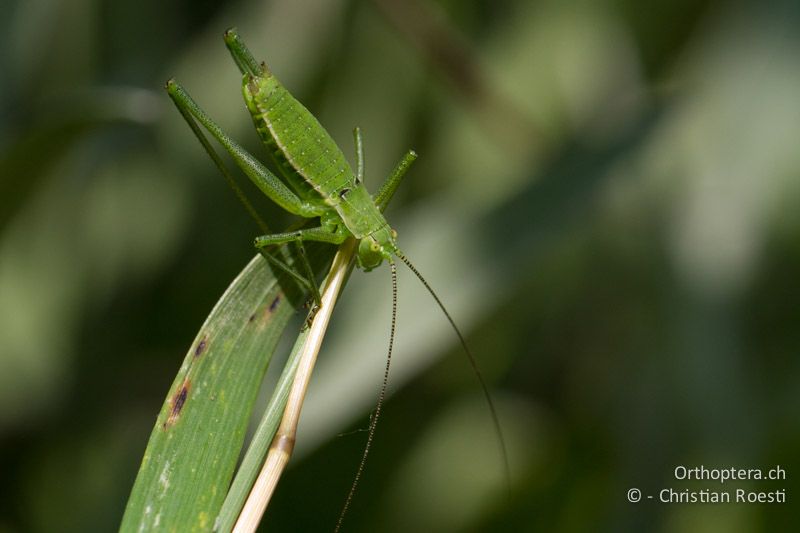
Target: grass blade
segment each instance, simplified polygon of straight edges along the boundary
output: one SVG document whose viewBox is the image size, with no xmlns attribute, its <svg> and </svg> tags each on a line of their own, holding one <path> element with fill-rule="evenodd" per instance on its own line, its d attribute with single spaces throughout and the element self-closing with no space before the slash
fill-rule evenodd
<svg viewBox="0 0 800 533">
<path fill-rule="evenodd" d="M 293 451 L 299 417 L 316 360 L 338 297 L 352 270 L 355 247 L 355 241 L 349 238 L 340 248 L 332 264 L 330 272 L 323 285 L 321 306 L 309 327 L 304 329 L 296 345 L 297 372 L 283 402 L 286 406 L 282 417 L 277 417 L 280 421 L 280 426 L 274 429 L 270 436 L 272 440 L 264 465 L 258 473 L 258 466 L 262 463 L 263 453 L 258 457 L 258 462 L 248 466 L 249 470 L 245 471 L 244 466 L 237 475 L 237 479 L 247 477 L 248 481 L 243 481 L 240 489 L 251 489 L 246 500 L 239 504 L 238 498 L 244 495 L 235 494 L 237 501 L 230 506 L 235 507 L 236 513 L 231 512 L 231 517 L 237 519 L 233 532 L 252 532 L 256 530 L 278 482 Z M 230 522 L 221 520 L 220 531 L 229 531 Z M 259 452 L 267 441 L 259 444 Z"/>
<path fill-rule="evenodd" d="M 281 421 L 285 406 L 294 377 L 300 361 L 300 356 L 310 329 L 304 329 L 298 336 L 273 393 L 239 467 L 221 509 L 215 525 L 215 531 L 228 532 L 232 530 L 266 455 L 273 437 Z"/>
<path fill-rule="evenodd" d="M 272 353 L 292 314 L 305 297 L 293 282 L 275 274 L 262 257 L 256 256 L 232 283 L 211 312 L 191 346 L 172 385 L 155 424 L 122 521 L 121 531 L 175 530 L 186 531 L 211 529 L 227 492 L 244 438 L 251 411 Z M 309 258 L 316 273 L 327 266 L 334 249 L 328 245 L 309 248 Z"/>
</svg>

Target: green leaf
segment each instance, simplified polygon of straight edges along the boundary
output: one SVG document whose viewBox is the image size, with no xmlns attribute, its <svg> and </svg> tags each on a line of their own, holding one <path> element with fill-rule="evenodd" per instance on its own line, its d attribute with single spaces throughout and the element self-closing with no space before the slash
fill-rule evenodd
<svg viewBox="0 0 800 533">
<path fill-rule="evenodd" d="M 144 531 L 153 530 L 198 531 L 211 530 L 228 489 L 242 445 L 254 402 L 276 344 L 297 306 L 304 301 L 304 294 L 293 283 L 274 273 L 262 257 L 256 256 L 231 284 L 212 311 L 193 342 L 171 387 L 154 427 L 123 518 L 120 531 Z M 308 247 L 309 258 L 315 272 L 324 271 L 334 251 L 331 246 Z"/>
</svg>

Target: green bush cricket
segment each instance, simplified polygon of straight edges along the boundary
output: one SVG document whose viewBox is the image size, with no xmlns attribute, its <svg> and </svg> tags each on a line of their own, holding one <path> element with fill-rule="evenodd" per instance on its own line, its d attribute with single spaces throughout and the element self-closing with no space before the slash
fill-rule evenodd
<svg viewBox="0 0 800 533">
<path fill-rule="evenodd" d="M 417 154 L 408 151 L 375 196 L 370 195 L 363 183 L 364 159 L 360 130 L 354 132 L 358 168 L 353 172 L 344 155 L 324 128 L 310 112 L 290 94 L 264 64 L 256 61 L 235 30 L 225 32 L 225 43 L 243 76 L 242 89 L 245 102 L 257 130 L 279 175 L 275 175 L 222 131 L 200 108 L 182 87 L 173 80 L 167 82 L 168 93 L 195 134 L 221 170 L 228 176 L 222 164 L 197 124 L 197 121 L 222 145 L 238 166 L 263 193 L 286 211 L 307 219 L 319 219 L 319 225 L 285 232 L 261 235 L 255 239 L 255 247 L 275 266 L 290 273 L 294 279 L 308 288 L 315 301 L 319 305 L 319 292 L 310 267 L 302 252 L 303 241 L 315 241 L 339 245 L 352 236 L 357 242 L 356 263 L 363 270 L 370 271 L 386 260 L 392 269 L 393 311 L 388 356 L 390 360 L 395 328 L 397 284 L 395 257 L 406 264 L 433 297 L 454 330 L 482 387 L 502 449 L 508 479 L 508 465 L 503 438 L 495 408 L 486 385 L 459 329 L 439 298 L 419 272 L 397 246 L 397 235 L 382 214 Z M 367 458 L 387 385 L 389 363 L 360 464 L 337 525 L 337 531 L 350 503 Z M 302 275 L 268 252 L 268 248 L 283 243 L 295 243 L 301 251 L 299 257 L 305 271 Z M 260 220 L 239 189 L 232 183 L 237 194 L 254 217 Z"/>
</svg>

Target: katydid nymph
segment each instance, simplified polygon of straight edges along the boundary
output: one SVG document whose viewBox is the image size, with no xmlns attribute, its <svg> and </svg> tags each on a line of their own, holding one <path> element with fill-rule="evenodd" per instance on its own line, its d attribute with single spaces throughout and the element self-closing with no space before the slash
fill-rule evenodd
<svg viewBox="0 0 800 533">
<path fill-rule="evenodd" d="M 354 131 L 357 168 L 354 173 L 344 155 L 328 133 L 312 114 L 284 88 L 266 65 L 256 61 L 235 30 L 225 31 L 225 43 L 243 76 L 242 91 L 247 108 L 277 172 L 277 176 L 223 132 L 200 108 L 174 79 L 167 82 L 168 93 L 193 131 L 219 167 L 224 168 L 197 123 L 215 138 L 249 179 L 270 199 L 288 212 L 306 219 L 319 219 L 319 225 L 258 236 L 254 245 L 271 264 L 288 272 L 308 289 L 314 301 L 319 305 L 319 290 L 303 253 L 298 254 L 305 273 L 297 272 L 269 252 L 269 247 L 293 242 L 301 251 L 304 240 L 339 245 L 349 238 L 357 240 L 356 265 L 365 271 L 370 271 L 386 261 L 390 264 L 393 298 L 391 329 L 387 360 L 391 359 L 396 317 L 397 275 L 395 258 L 406 264 L 431 295 L 448 320 L 465 352 L 483 390 L 501 446 L 507 477 L 508 466 L 503 438 L 495 408 L 476 361 L 450 314 L 432 288 L 397 245 L 397 235 L 382 214 L 416 155 L 413 151 L 407 152 L 374 197 L 364 187 L 364 160 L 360 130 Z M 387 384 L 388 362 L 377 406 L 370 422 L 368 437 L 354 482 L 344 504 L 338 528 L 351 500 L 370 449 Z M 237 189 L 237 193 L 252 215 L 254 210 Z"/>
</svg>

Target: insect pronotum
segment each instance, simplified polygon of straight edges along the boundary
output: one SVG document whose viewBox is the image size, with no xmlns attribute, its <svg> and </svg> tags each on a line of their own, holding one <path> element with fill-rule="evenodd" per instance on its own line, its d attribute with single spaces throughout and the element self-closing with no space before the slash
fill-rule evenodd
<svg viewBox="0 0 800 533">
<path fill-rule="evenodd" d="M 319 291 L 303 252 L 299 254 L 305 273 L 298 273 L 267 251 L 270 246 L 293 242 L 302 250 L 303 241 L 315 241 L 339 245 L 352 236 L 357 241 L 356 264 L 368 272 L 386 261 L 390 264 L 393 295 L 393 308 L 388 357 L 390 361 L 395 328 L 397 283 L 395 258 L 406 264 L 434 299 L 455 332 L 479 381 L 488 405 L 502 450 L 507 479 L 508 463 L 502 433 L 492 398 L 461 332 L 436 293 L 398 246 L 397 235 L 382 214 L 416 155 L 413 151 L 407 152 L 376 194 L 372 197 L 363 184 L 364 162 L 360 130 L 354 131 L 358 167 L 354 173 L 341 150 L 314 116 L 288 92 L 264 63 L 257 62 L 234 29 L 225 32 L 225 43 L 243 76 L 242 89 L 245 102 L 257 130 L 278 173 L 277 177 L 225 133 L 200 108 L 174 79 L 167 82 L 168 93 L 198 138 L 220 168 L 222 164 L 195 121 L 199 122 L 224 148 L 250 180 L 270 199 L 285 210 L 306 219 L 319 219 L 319 225 L 256 237 L 255 244 L 267 260 L 307 287 L 318 305 Z M 338 530 L 351 501 L 369 453 L 386 388 L 388 367 L 358 469 L 336 526 Z M 262 228 L 266 227 L 238 188 L 232 184 L 240 199 Z"/>
</svg>

